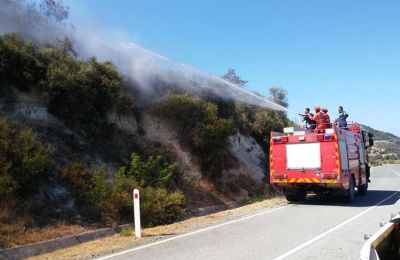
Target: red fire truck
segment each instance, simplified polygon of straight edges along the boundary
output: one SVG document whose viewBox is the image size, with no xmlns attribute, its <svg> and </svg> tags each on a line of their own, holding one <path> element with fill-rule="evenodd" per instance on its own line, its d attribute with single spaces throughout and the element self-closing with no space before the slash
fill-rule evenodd
<svg viewBox="0 0 400 260">
<path fill-rule="evenodd" d="M 282 190 L 285 196 L 288 201 L 301 201 L 305 200 L 307 193 L 311 191 L 318 194 L 327 193 L 344 196 L 346 202 L 353 202 L 355 195 L 355 188 L 356 186 L 359 194 L 365 194 L 368 188 L 369 174 L 369 169 L 367 152 L 367 148 L 373 145 L 372 134 L 362 130 L 359 124 L 355 123 L 350 123 L 345 127 L 339 127 L 336 123 L 325 125 L 325 129 L 309 130 L 302 127 L 289 127 L 284 129 L 283 133 L 275 132 L 271 132 L 270 149 L 270 183 L 276 188 Z"/>
</svg>

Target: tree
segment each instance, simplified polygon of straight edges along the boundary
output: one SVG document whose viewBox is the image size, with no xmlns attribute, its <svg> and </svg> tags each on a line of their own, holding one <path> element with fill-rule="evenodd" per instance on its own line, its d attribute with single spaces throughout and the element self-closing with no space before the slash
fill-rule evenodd
<svg viewBox="0 0 400 260">
<path fill-rule="evenodd" d="M 66 55 L 71 55 L 76 57 L 77 55 L 77 53 L 73 46 L 73 44 L 72 40 L 67 37 L 66 37 L 62 40 L 58 40 L 58 44 L 57 45 L 58 49 L 59 49 Z"/>
<path fill-rule="evenodd" d="M 17 89 L 21 91 L 29 91 L 45 76 L 45 69 L 38 60 L 38 49 L 36 45 L 31 42 L 24 40 L 19 34 L 14 33 L 10 34 L 6 34 L 0 37 L 0 77 L 1 81 L 0 86 L 0 92 L 9 92 L 10 89 Z"/>
<path fill-rule="evenodd" d="M 39 7 L 40 13 L 48 19 L 59 23 L 67 19 L 69 15 L 69 9 L 68 7 L 64 5 L 62 0 L 42 0 L 42 1 L 39 5 Z"/>
<path fill-rule="evenodd" d="M 28 129 L 18 130 L 8 121 L 0 117 L 0 196 L 12 196 L 17 197 L 22 194 L 26 196 L 30 192 L 36 189 L 35 188 L 34 184 L 41 179 L 43 179 L 50 170 L 52 165 L 53 148 L 49 145 L 38 140 L 32 130 Z"/>
<path fill-rule="evenodd" d="M 248 81 L 242 79 L 236 74 L 236 70 L 234 69 L 228 69 L 226 73 L 222 76 L 223 78 L 224 79 L 240 87 L 244 87 Z"/>
<path fill-rule="evenodd" d="M 48 82 L 45 90 L 49 97 L 49 101 L 48 106 L 49 112 L 64 120 L 67 125 L 73 128 L 82 127 L 88 134 L 97 134 L 103 127 L 107 125 L 107 113 L 111 111 L 116 105 L 121 92 L 121 77 L 115 69 L 112 63 L 108 61 L 104 62 L 98 62 L 95 58 L 91 58 L 87 61 L 77 60 L 71 56 L 66 55 L 50 64 L 48 70 Z"/>
<path fill-rule="evenodd" d="M 204 174 L 211 177 L 217 177 L 221 175 L 223 167 L 223 150 L 228 146 L 228 137 L 236 131 L 232 118 L 224 118 L 220 116 L 218 104 L 206 101 L 198 97 L 191 96 L 186 94 L 181 95 L 170 95 L 158 104 L 158 111 L 160 115 L 170 119 L 174 126 L 181 134 L 182 142 L 188 146 L 198 157 Z"/>
<path fill-rule="evenodd" d="M 269 90 L 269 99 L 274 102 L 285 107 L 288 107 L 287 92 L 286 90 L 281 87 L 271 87 Z"/>
</svg>

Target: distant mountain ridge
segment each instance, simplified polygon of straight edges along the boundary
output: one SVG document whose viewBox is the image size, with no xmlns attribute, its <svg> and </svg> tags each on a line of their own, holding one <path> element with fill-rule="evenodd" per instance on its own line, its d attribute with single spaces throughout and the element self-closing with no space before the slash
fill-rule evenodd
<svg viewBox="0 0 400 260">
<path fill-rule="evenodd" d="M 374 129 L 371 127 L 365 125 L 361 125 L 362 127 L 362 128 L 371 133 L 374 135 L 374 140 L 377 141 L 386 141 L 393 142 L 400 141 L 400 137 L 397 136 L 391 133 L 378 130 Z"/>
<path fill-rule="evenodd" d="M 373 147 L 369 149 L 369 157 L 371 165 L 375 166 L 389 163 L 400 163 L 400 137 L 397 136 L 391 133 L 386 132 L 374 129 L 370 127 L 365 125 L 361 125 L 363 129 L 373 134 L 375 143 Z"/>
</svg>

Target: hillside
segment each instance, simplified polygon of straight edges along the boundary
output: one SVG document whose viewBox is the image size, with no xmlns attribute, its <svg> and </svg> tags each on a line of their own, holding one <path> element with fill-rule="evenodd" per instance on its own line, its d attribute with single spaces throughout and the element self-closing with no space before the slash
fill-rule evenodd
<svg viewBox="0 0 400 260">
<path fill-rule="evenodd" d="M 116 225 L 132 222 L 132 189 L 139 189 L 141 193 L 141 210 L 143 227 L 149 227 L 172 223 L 199 213 L 201 208 L 238 204 L 270 196 L 268 164 L 270 131 L 279 131 L 292 124 L 285 113 L 289 104 L 286 89 L 271 86 L 266 97 L 246 90 L 246 80 L 240 78 L 234 69 L 228 69 L 224 75 L 214 76 L 162 56 L 129 42 L 118 43 L 108 38 L 97 38 L 96 32 L 74 33 L 76 28 L 66 21 L 70 10 L 60 1 L 20 1 L 4 0 L 0 9 L 0 18 L 7 25 L 0 28 L 0 248 L 35 242 L 96 228 Z M 374 165 L 399 159 L 399 137 L 369 128 L 375 135 L 376 144 L 369 152 Z"/>
<path fill-rule="evenodd" d="M 374 140 L 379 142 L 380 141 L 396 142 L 400 141 L 400 137 L 397 136 L 391 133 L 386 132 L 374 129 L 368 126 L 364 125 L 362 125 L 363 129 L 364 129 L 369 132 L 371 132 L 374 136 Z"/>
<path fill-rule="evenodd" d="M 72 42 L 66 39 L 55 44 L 42 44 L 17 33 L 0 35 L 0 197 L 0 247 L 7 247 L 56 237 L 91 228 L 116 225 L 131 222 L 131 190 L 138 187 L 142 193 L 142 214 L 144 226 L 151 226 L 173 222 L 199 212 L 197 208 L 237 202 L 242 203 L 251 198 L 268 195 L 266 161 L 268 148 L 268 133 L 272 130 L 279 130 L 290 123 L 285 113 L 256 107 L 218 96 L 214 93 L 193 95 L 182 90 L 163 78 L 154 78 L 147 87 L 159 90 L 150 94 L 120 73 L 111 61 L 99 61 L 94 57 L 86 59 L 77 56 Z M 286 92 L 279 88 L 271 88 L 269 99 L 287 105 Z"/>
<path fill-rule="evenodd" d="M 380 131 L 364 125 L 361 126 L 369 132 L 373 133 L 374 137 L 374 146 L 369 150 L 369 154 L 370 160 L 372 165 L 380 165 L 390 163 L 400 163 L 400 137 L 397 136 L 391 133 Z"/>
</svg>

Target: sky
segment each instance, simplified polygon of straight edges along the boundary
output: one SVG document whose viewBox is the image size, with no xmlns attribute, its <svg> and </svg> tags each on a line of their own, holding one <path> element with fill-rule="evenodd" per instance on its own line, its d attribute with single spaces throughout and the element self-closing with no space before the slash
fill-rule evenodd
<svg viewBox="0 0 400 260">
<path fill-rule="evenodd" d="M 337 106 L 342 105 L 350 116 L 349 120 L 356 121 L 380 130 L 391 132 L 400 136 L 400 1 L 374 0 L 255 0 L 251 1 L 227 0 L 168 0 L 64 0 L 65 4 L 70 7 L 70 22 L 76 26 L 83 25 L 110 32 L 128 41 L 134 42 L 168 57 L 188 64 L 215 75 L 223 75 L 228 68 L 233 68 L 241 78 L 248 80 L 247 89 L 266 95 L 270 86 L 280 86 L 287 90 L 290 109 L 301 112 L 307 107 L 312 108 L 316 105 L 327 107 L 332 118 L 337 117 Z M 293 120 L 295 116 L 289 115 Z"/>
</svg>

